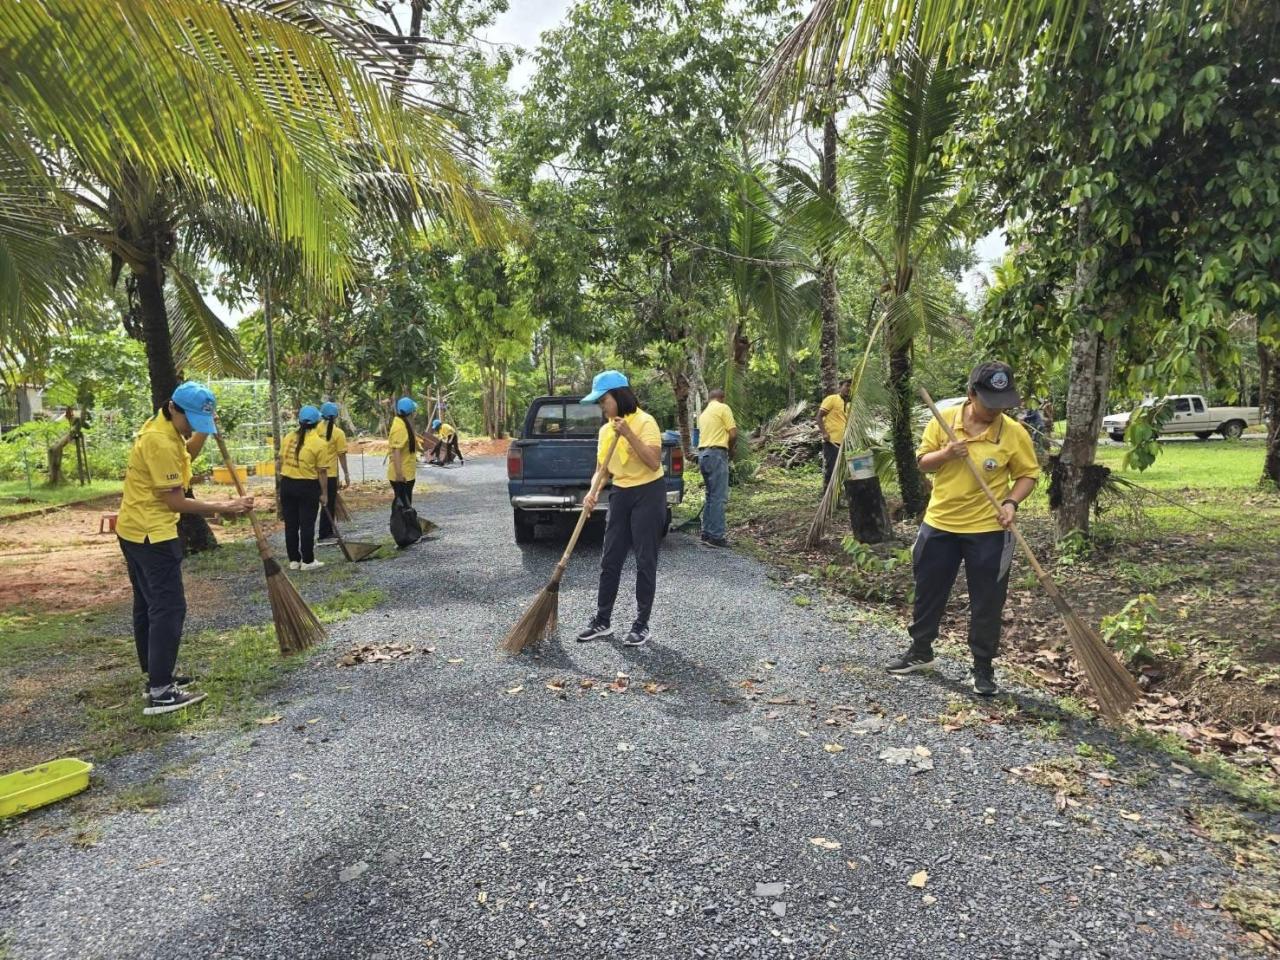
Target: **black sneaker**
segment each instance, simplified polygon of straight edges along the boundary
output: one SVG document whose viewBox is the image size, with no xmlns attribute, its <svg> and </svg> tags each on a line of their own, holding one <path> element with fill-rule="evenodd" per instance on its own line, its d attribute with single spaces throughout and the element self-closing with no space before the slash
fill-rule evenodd
<svg viewBox="0 0 1280 960">
<path fill-rule="evenodd" d="M 623 641 L 624 646 L 636 647 L 644 645 L 650 639 L 650 629 L 646 626 L 634 625 Z"/>
<path fill-rule="evenodd" d="M 982 664 L 975 663 L 970 672 L 970 676 L 974 691 L 978 695 L 984 697 L 993 697 L 999 692 L 994 673 L 994 668 L 990 663 Z"/>
<path fill-rule="evenodd" d="M 180 710 L 198 703 L 207 697 L 206 693 L 192 693 L 179 690 L 175 685 L 171 685 L 159 695 L 149 694 L 147 703 L 142 713 L 147 716 L 159 715 Z"/>
<path fill-rule="evenodd" d="M 730 542 L 725 538 L 708 536 L 704 534 L 702 540 L 702 545 L 713 548 L 730 548 Z"/>
<path fill-rule="evenodd" d="M 172 678 L 172 684 L 180 689 L 184 689 L 194 682 L 194 677 L 183 675 L 174 675 Z M 144 675 L 142 694 L 144 701 L 148 699 L 150 695 L 150 686 L 149 681 Z"/>
<path fill-rule="evenodd" d="M 576 642 L 588 642 L 603 639 L 612 639 L 614 635 L 612 628 L 608 623 L 601 623 L 598 619 L 593 618 L 586 628 L 576 636 Z"/>
<path fill-rule="evenodd" d="M 901 675 L 932 669 L 935 662 L 932 650 L 927 648 L 922 650 L 912 646 L 903 654 L 889 662 L 886 668 L 890 674 Z"/>
</svg>

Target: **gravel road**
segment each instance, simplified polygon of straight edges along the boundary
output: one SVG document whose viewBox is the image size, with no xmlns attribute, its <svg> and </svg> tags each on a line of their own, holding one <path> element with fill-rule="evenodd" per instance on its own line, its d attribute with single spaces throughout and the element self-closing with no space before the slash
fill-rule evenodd
<svg viewBox="0 0 1280 960">
<path fill-rule="evenodd" d="M 500 460 L 419 473 L 441 489 L 418 499 L 420 512 L 441 524 L 442 535 L 373 568 L 392 601 L 334 627 L 332 646 L 288 679 L 264 709 L 284 715 L 279 724 L 181 739 L 166 749 L 168 802 L 154 810 L 104 815 L 96 845 L 74 845 L 69 812 L 51 808 L 0 832 L 0 956 L 8 958 L 625 958 L 1204 958 L 1242 956 L 1238 928 L 1211 907 L 1232 875 L 1219 850 L 1188 829 L 1185 807 L 1206 800 L 1206 786 L 1158 759 L 1114 743 L 1100 727 L 1064 719 L 1061 740 L 1037 736 L 1034 725 L 984 724 L 945 731 L 937 717 L 959 695 L 964 664 L 952 662 L 936 678 L 893 679 L 879 665 L 902 641 L 895 629 L 849 622 L 853 610 L 828 603 L 805 583 L 780 584 L 760 563 L 672 534 L 661 557 L 653 642 L 640 650 L 570 639 L 592 611 L 599 538 L 584 540 L 562 588 L 560 635 L 537 657 L 501 658 L 494 648 L 549 574 L 564 541 L 542 532 L 531 548 L 514 545 Z M 1119 756 L 1110 778 L 1089 778 L 1079 806 L 1058 810 L 1053 792 L 1006 772 L 1046 758 L 1069 756 L 1082 739 Z M 339 667 L 340 653 L 360 643 L 413 642 L 415 654 L 386 664 Z M 615 625 L 626 629 L 634 603 L 625 587 Z M 369 530 L 385 530 L 382 513 L 359 517 Z"/>
</svg>

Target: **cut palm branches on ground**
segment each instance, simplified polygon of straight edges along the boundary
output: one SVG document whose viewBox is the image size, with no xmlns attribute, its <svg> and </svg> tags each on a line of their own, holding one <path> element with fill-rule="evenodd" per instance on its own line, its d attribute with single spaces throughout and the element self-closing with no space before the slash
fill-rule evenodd
<svg viewBox="0 0 1280 960">
<path fill-rule="evenodd" d="M 1141 693 L 1136 682 L 1095 630 L 1087 625 L 1068 604 L 1054 580 L 1039 562 L 1016 523 L 1009 528 L 1045 592 L 1064 621 L 1074 654 L 1093 690 L 1103 714 L 1113 720 L 1122 717 L 1140 699 Z M 988 500 L 993 511 L 999 512 L 1000 502 L 988 485 L 971 457 L 964 456 L 964 463 Z M 921 388 L 918 393 L 951 442 L 958 442 L 950 423 L 944 418 L 927 391 Z"/>
</svg>

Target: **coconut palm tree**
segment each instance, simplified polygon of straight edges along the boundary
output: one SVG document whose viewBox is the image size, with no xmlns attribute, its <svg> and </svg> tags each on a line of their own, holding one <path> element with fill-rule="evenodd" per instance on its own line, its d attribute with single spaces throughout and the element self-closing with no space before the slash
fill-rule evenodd
<svg viewBox="0 0 1280 960">
<path fill-rule="evenodd" d="M 879 271 L 878 307 L 884 311 L 882 329 L 887 342 L 892 449 L 905 511 L 914 515 L 922 512 L 927 500 L 915 455 L 912 379 L 912 344 L 917 335 L 950 336 L 951 319 L 946 303 L 920 277 L 963 241 L 977 211 L 977 193 L 962 184 L 963 171 L 943 158 L 944 145 L 958 118 L 960 97 L 965 81 L 962 72 L 905 46 L 872 83 L 871 112 L 856 122 L 848 183 L 848 212 L 804 171 L 788 167 L 797 213 L 817 237 L 869 255 Z"/>
<path fill-rule="evenodd" d="M 75 292 L 93 258 L 109 254 L 115 276 L 125 273 L 132 306 L 125 325 L 146 345 L 153 403 L 170 396 L 181 364 L 215 374 L 242 366 L 238 344 L 204 302 L 189 267 L 210 256 L 243 275 L 283 272 L 320 300 L 339 296 L 352 274 L 352 261 L 372 221 L 402 225 L 436 219 L 482 239 L 499 231 L 493 209 L 479 188 L 477 174 L 448 122 L 419 101 L 390 94 L 399 52 L 341 5 L 324 5 L 322 17 L 310 5 L 253 0 L 63 0 L 0 5 L 0 290 L 0 339 L 19 348 L 37 343 L 56 325 L 70 323 Z"/>
<path fill-rule="evenodd" d="M 814 267 L 772 192 L 767 168 L 759 162 L 749 161 L 733 166 L 733 185 L 724 198 L 729 211 L 728 251 L 729 259 L 725 290 L 730 312 L 727 335 L 726 389 L 732 402 L 739 402 L 744 388 L 752 342 L 755 337 L 766 341 L 784 372 L 790 367 L 798 337 L 816 313 L 818 290 Z"/>
</svg>

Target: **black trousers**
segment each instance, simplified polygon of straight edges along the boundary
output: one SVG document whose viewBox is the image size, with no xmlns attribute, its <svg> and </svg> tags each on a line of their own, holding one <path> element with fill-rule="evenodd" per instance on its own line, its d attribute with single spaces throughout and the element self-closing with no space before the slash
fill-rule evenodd
<svg viewBox="0 0 1280 960">
<path fill-rule="evenodd" d="M 822 449 L 824 465 L 824 490 L 830 484 L 831 476 L 835 469 L 840 448 L 837 444 L 833 444 L 824 439 Z"/>
<path fill-rule="evenodd" d="M 1012 533 L 1004 531 L 970 534 L 948 533 L 922 523 L 913 551 L 915 590 L 913 620 L 908 630 L 915 647 L 929 649 L 937 636 L 948 599 L 962 562 L 965 568 L 970 602 L 969 647 L 975 660 L 988 662 L 997 655 L 1000 635 L 1002 613 L 1006 598 L 1013 543 Z"/>
<path fill-rule="evenodd" d="M 338 478 L 336 474 L 327 478 L 327 485 L 328 509 L 321 508 L 319 514 L 319 530 L 318 539 L 323 540 L 334 537 L 333 524 L 330 519 L 330 512 L 336 510 L 336 504 L 338 493 Z"/>
<path fill-rule="evenodd" d="M 658 554 L 666 515 L 666 479 L 659 479 L 639 486 L 612 489 L 608 503 L 608 518 L 603 547 L 598 593 L 597 617 L 601 623 L 610 623 L 624 565 L 629 552 L 634 553 L 636 561 L 636 626 L 648 626 L 656 590 L 656 575 Z"/>
<path fill-rule="evenodd" d="M 286 550 L 289 560 L 310 563 L 314 561 L 314 546 L 317 516 L 319 509 L 319 485 L 317 480 L 281 477 L 280 495 L 285 524 L 285 538 Z"/>
<path fill-rule="evenodd" d="M 390 481 L 395 498 L 399 499 L 408 504 L 412 504 L 412 500 L 413 488 L 417 478 L 404 481 Z"/>
<path fill-rule="evenodd" d="M 183 552 L 180 540 L 174 539 L 154 544 L 148 541 L 139 544 L 118 538 L 126 563 L 133 592 L 133 630 L 139 664 L 151 687 L 159 689 L 171 684 L 187 608 L 181 571 Z"/>
</svg>

